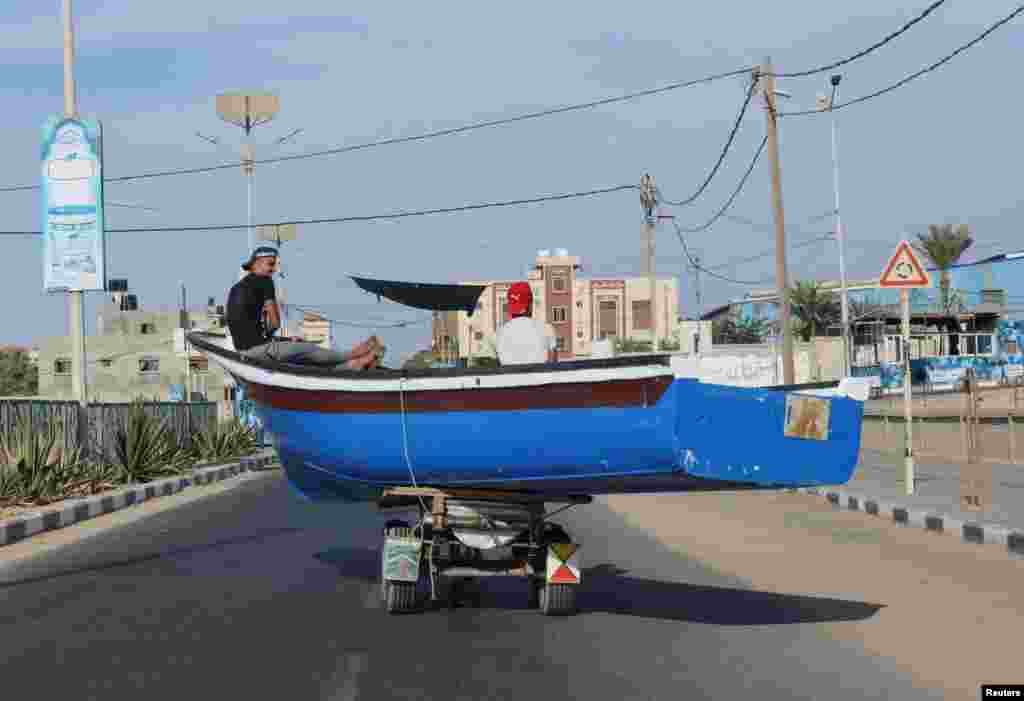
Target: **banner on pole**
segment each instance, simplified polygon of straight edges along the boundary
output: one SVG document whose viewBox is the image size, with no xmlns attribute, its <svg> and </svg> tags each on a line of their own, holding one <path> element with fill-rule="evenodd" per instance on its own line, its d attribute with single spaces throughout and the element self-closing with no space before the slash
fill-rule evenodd
<svg viewBox="0 0 1024 701">
<path fill-rule="evenodd" d="M 43 274 L 44 290 L 51 291 L 105 290 L 106 284 L 104 212 L 103 208 L 102 141 L 101 125 L 97 121 L 72 119 L 55 115 L 44 123 L 41 155 Z"/>
</svg>

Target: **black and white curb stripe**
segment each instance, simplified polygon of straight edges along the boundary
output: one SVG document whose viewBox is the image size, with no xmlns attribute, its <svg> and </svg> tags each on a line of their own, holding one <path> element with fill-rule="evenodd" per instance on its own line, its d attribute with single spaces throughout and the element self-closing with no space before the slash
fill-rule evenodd
<svg viewBox="0 0 1024 701">
<path fill-rule="evenodd" d="M 139 485 L 133 485 L 92 497 L 68 499 L 54 507 L 42 507 L 40 512 L 30 512 L 19 514 L 16 518 L 0 520 L 0 546 L 12 544 L 39 533 L 60 529 L 98 516 L 114 512 L 154 498 L 171 495 L 193 485 L 204 485 L 224 480 L 246 472 L 271 469 L 276 459 L 271 455 L 243 457 L 239 462 L 197 469 L 189 474 Z"/>
<path fill-rule="evenodd" d="M 917 510 L 895 503 L 833 489 L 817 487 L 790 490 L 799 493 L 822 496 L 836 507 L 859 511 L 889 519 L 901 525 L 920 528 L 931 531 L 959 535 L 963 541 L 979 544 L 995 544 L 1005 546 L 1009 552 L 1018 555 L 1024 555 L 1024 532 L 998 525 L 966 521 L 946 515 Z"/>
</svg>

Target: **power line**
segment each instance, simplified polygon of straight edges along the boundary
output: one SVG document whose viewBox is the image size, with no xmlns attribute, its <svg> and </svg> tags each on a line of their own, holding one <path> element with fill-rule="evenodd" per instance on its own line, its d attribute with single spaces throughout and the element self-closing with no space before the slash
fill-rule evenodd
<svg viewBox="0 0 1024 701">
<path fill-rule="evenodd" d="M 718 171 L 732 145 L 743 118 L 749 106 L 757 84 L 757 79 L 752 79 L 747 94 L 727 140 L 716 163 L 702 184 L 695 193 L 685 200 L 673 201 L 665 198 L 658 189 L 658 200 L 672 206 L 685 206 L 690 204 L 702 194 Z"/>
<path fill-rule="evenodd" d="M 254 226 L 311 225 L 333 223 L 348 223 L 462 212 L 565 200 L 613 193 L 622 191 L 639 189 L 637 185 L 628 184 L 577 192 L 541 196 L 530 198 L 479 203 L 450 207 L 369 215 L 358 215 L 328 218 L 284 221 L 270 224 L 259 224 Z M 143 232 L 158 233 L 204 231 L 219 231 L 247 229 L 250 224 L 238 224 L 234 225 L 212 225 L 165 227 L 152 227 L 117 229 L 107 229 L 106 233 L 139 233 Z M 41 232 L 17 231 L 0 231 L 0 236 L 38 236 Z"/>
<path fill-rule="evenodd" d="M 683 233 L 677 223 L 673 219 L 673 224 L 676 232 L 684 251 L 685 255 L 689 261 L 692 268 L 699 270 L 711 276 L 730 283 L 744 285 L 750 285 L 763 284 L 771 280 L 749 281 L 738 280 L 721 275 L 703 266 L 696 262 L 690 253 L 684 237 Z"/>
<path fill-rule="evenodd" d="M 321 312 L 313 308 L 302 305 L 285 304 L 284 307 L 301 311 L 317 315 L 321 319 L 335 325 L 357 328 L 375 329 L 394 328 L 403 328 L 408 326 L 421 324 L 433 320 L 432 316 L 423 317 L 418 319 L 393 322 L 362 322 L 347 320 L 339 320 L 328 317 Z"/>
<path fill-rule="evenodd" d="M 1009 22 L 1024 11 L 1024 4 L 1011 13 L 998 21 L 972 40 L 962 45 L 952 52 L 934 63 L 881 90 L 841 103 L 833 105 L 830 109 L 834 110 L 860 103 L 888 93 L 943 65 L 958 55 L 980 42 L 997 29 Z M 826 113 L 820 110 L 805 110 L 789 112 L 778 112 L 779 116 L 797 116 Z"/>
<path fill-rule="evenodd" d="M 681 230 L 688 233 L 699 233 L 707 230 L 722 217 L 732 204 L 743 188 L 757 163 L 767 142 L 767 136 L 765 136 L 757 150 L 748 168 L 731 195 L 722 207 L 706 223 L 694 228 L 689 228 L 681 227 Z"/>
<path fill-rule="evenodd" d="M 736 215 L 726 214 L 725 218 L 735 222 L 744 224 L 757 231 L 774 234 L 773 230 L 764 225 L 747 218 Z M 802 232 L 803 227 L 834 216 L 836 210 L 831 208 L 822 213 L 810 217 L 794 230 L 790 229 L 790 233 L 810 233 L 808 232 Z"/>
<path fill-rule="evenodd" d="M 411 136 L 395 137 L 353 145 L 312 152 L 254 160 L 253 165 L 269 164 L 335 155 L 384 146 L 413 142 L 451 135 L 576 111 L 593 108 L 699 85 L 752 72 L 753 66 L 741 69 L 673 83 L 664 86 L 607 98 L 493 120 L 477 122 L 463 126 L 433 131 Z M 241 161 L 231 163 L 200 167 L 166 170 L 132 175 L 104 178 L 104 182 L 108 183 L 211 172 L 240 167 Z M 40 185 L 2 186 L 0 193 L 35 190 Z"/>
<path fill-rule="evenodd" d="M 748 257 L 725 260 L 725 262 L 709 266 L 714 269 L 718 269 L 760 260 L 775 255 L 776 251 L 772 249 Z M 793 249 L 809 247 L 823 242 L 835 240 L 834 235 L 830 234 L 790 245 L 789 248 Z"/>
<path fill-rule="evenodd" d="M 921 13 L 908 22 L 899 29 L 885 37 L 880 41 L 849 57 L 824 66 L 802 71 L 786 73 L 777 73 L 771 74 L 777 78 L 792 78 L 808 76 L 824 72 L 843 66 L 867 55 L 890 42 L 907 31 L 925 18 L 940 6 L 944 4 L 947 0 L 936 0 Z"/>
</svg>

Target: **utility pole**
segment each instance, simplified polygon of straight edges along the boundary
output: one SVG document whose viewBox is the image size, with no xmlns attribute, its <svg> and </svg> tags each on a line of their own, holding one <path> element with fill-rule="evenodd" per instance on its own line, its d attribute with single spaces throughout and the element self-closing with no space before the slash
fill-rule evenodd
<svg viewBox="0 0 1024 701">
<path fill-rule="evenodd" d="M 772 200 L 776 232 L 776 284 L 779 301 L 779 321 L 781 329 L 782 345 L 783 384 L 790 385 L 795 383 L 795 374 L 792 332 L 790 321 L 791 309 L 788 293 L 788 280 L 786 258 L 785 225 L 781 186 L 781 177 L 777 133 L 776 88 L 770 56 L 765 58 L 760 77 L 764 82 L 762 89 L 765 99 L 767 124 L 768 152 L 771 168 L 772 190 Z"/>
<path fill-rule="evenodd" d="M 646 174 L 641 177 L 640 188 L 641 205 L 644 211 L 644 219 L 641 232 L 642 252 L 644 257 L 649 289 L 649 305 L 652 345 L 651 352 L 657 352 L 656 282 L 655 267 L 655 251 L 657 196 L 656 186 L 652 176 Z"/>
<path fill-rule="evenodd" d="M 850 330 L 847 281 L 845 261 L 845 233 L 842 227 L 840 208 L 839 185 L 839 171 L 837 133 L 837 124 L 834 112 L 834 105 L 838 95 L 838 87 L 841 81 L 841 74 L 831 76 L 832 95 L 827 100 L 827 107 L 831 117 L 831 137 L 833 168 L 833 176 L 835 207 L 835 230 L 839 248 L 840 277 L 841 285 L 841 315 L 843 347 L 843 370 L 844 376 L 849 376 L 851 372 L 852 345 L 850 341 Z"/>
<path fill-rule="evenodd" d="M 181 282 L 181 311 L 179 315 L 180 325 L 183 331 L 185 364 L 185 403 L 190 402 L 192 390 L 190 352 L 187 336 L 189 331 L 187 297 L 185 283 Z"/>
<path fill-rule="evenodd" d="M 83 291 L 72 289 L 69 293 L 69 319 L 72 350 L 72 387 L 73 397 L 83 407 L 86 403 L 86 369 L 83 302 Z M 72 4 L 71 0 L 63 0 L 63 18 L 64 112 L 67 119 L 75 119 L 78 115 L 73 67 L 74 61 L 74 38 Z"/>
</svg>

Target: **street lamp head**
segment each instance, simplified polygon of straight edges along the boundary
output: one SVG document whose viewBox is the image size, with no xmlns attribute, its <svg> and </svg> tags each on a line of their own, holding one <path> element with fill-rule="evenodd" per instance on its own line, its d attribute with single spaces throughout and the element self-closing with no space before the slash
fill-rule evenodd
<svg viewBox="0 0 1024 701">
<path fill-rule="evenodd" d="M 842 77 L 839 73 L 831 76 L 830 80 L 832 87 L 836 87 L 840 84 Z"/>
</svg>

